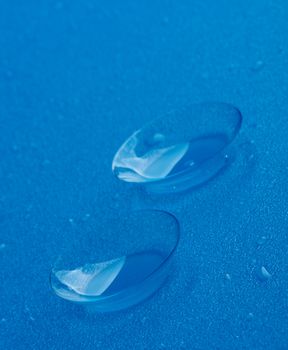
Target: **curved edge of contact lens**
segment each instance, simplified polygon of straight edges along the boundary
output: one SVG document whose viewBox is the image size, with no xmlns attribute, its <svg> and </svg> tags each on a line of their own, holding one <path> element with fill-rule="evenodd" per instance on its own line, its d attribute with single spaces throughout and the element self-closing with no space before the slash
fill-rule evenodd
<svg viewBox="0 0 288 350">
<path fill-rule="evenodd" d="M 137 298 L 137 293 L 136 293 L 140 286 L 144 286 L 155 276 L 159 277 L 159 272 L 167 266 L 172 258 L 178 246 L 180 239 L 181 229 L 180 224 L 175 215 L 166 211 L 158 209 L 140 209 L 132 211 L 135 213 L 140 212 L 158 212 L 171 217 L 176 224 L 175 235 L 175 241 L 169 253 L 158 266 L 154 269 L 142 280 L 133 285 L 123 289 L 116 293 L 105 296 L 85 296 L 85 300 L 80 298 L 76 300 L 72 298 L 63 297 L 53 286 L 52 280 L 53 272 L 53 268 L 50 274 L 49 279 L 50 287 L 57 296 L 68 301 L 84 305 L 92 305 L 92 306 L 96 312 L 114 312 L 129 308 L 138 304 L 145 300 L 155 293 L 164 283 L 166 278 L 168 277 L 169 271 L 164 272 L 162 278 L 155 283 L 148 290 L 146 285 L 146 291 L 140 288 Z M 112 300 L 118 297 L 118 301 L 114 301 Z M 122 303 L 119 303 L 119 296 Z M 128 294 L 128 298 L 124 296 Z M 134 301 L 130 302 L 132 298 Z M 109 304 L 110 300 L 112 304 Z"/>
<path fill-rule="evenodd" d="M 243 121 L 243 116 L 240 110 L 232 104 L 223 102 L 214 102 L 210 101 L 212 102 L 199 103 L 198 105 L 208 105 L 206 104 L 215 105 L 223 105 L 228 106 L 235 110 L 236 111 L 238 116 L 238 120 L 234 127 L 233 133 L 231 133 L 231 136 L 225 145 L 219 149 L 214 153 L 210 156 L 204 159 L 197 164 L 197 168 L 201 168 L 202 165 L 211 161 L 221 154 L 224 150 L 228 148 L 234 140 L 238 134 L 241 128 Z M 223 163 L 223 165 L 213 174 L 204 181 L 200 181 L 199 184 L 188 186 L 189 188 L 201 186 L 202 183 L 206 183 L 213 177 L 217 176 L 218 173 L 225 167 L 225 163 Z M 173 179 L 179 177 L 179 175 L 188 174 L 190 173 L 189 169 L 183 171 L 176 174 L 167 176 L 167 181 L 168 179 L 173 181 Z M 150 187 L 148 186 L 152 184 L 161 181 L 165 181 L 165 177 L 163 180 L 147 181 L 144 186 Z M 151 192 L 155 192 L 154 190 Z M 185 107 L 182 108 L 185 109 Z M 172 113 L 175 111 L 171 112 Z"/>
</svg>

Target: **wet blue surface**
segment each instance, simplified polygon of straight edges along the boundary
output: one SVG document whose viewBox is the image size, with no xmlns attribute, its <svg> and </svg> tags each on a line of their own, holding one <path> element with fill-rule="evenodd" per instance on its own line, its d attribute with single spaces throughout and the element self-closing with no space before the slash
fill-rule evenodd
<svg viewBox="0 0 288 350">
<path fill-rule="evenodd" d="M 287 101 L 288 80 L 287 61 L 288 3 L 284 1 L 157 1 L 141 3 L 134 1 L 25 1 L 7 0 L 0 3 L 0 122 L 1 128 L 0 151 L 0 255 L 1 267 L 0 348 L 7 349 L 214 349 L 283 349 L 288 348 L 287 255 L 288 244 L 287 189 Z M 85 228 L 97 214 L 105 217 L 109 209 L 119 207 L 128 209 L 146 207 L 164 209 L 176 214 L 182 225 L 182 238 L 177 252 L 175 271 L 168 284 L 145 303 L 121 313 L 94 316 L 54 296 L 49 289 L 49 272 L 63 242 Z M 240 108 L 245 122 L 237 144 L 234 164 L 207 185 L 187 194 L 167 196 L 151 196 L 117 181 L 111 173 L 111 161 L 118 147 L 132 132 L 159 115 L 192 102 L 209 100 L 229 102 Z"/>
</svg>

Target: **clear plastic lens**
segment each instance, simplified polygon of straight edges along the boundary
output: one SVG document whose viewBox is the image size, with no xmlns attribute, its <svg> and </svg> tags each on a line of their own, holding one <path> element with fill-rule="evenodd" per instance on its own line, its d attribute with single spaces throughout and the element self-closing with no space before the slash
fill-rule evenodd
<svg viewBox="0 0 288 350">
<path fill-rule="evenodd" d="M 50 279 L 52 288 L 57 295 L 67 300 L 92 306 L 94 311 L 113 311 L 123 309 L 138 303 L 156 291 L 165 280 L 169 272 L 171 258 L 177 246 L 179 238 L 179 225 L 177 219 L 169 213 L 155 210 L 134 211 L 125 215 L 117 213 L 110 218 L 105 226 L 99 222 L 95 227 L 95 231 L 82 234 L 77 241 L 70 242 L 70 246 L 60 256 L 52 270 Z"/>
<path fill-rule="evenodd" d="M 197 186 L 207 181 L 221 170 L 227 162 L 227 148 L 238 132 L 241 126 L 242 118 L 240 111 L 233 106 L 225 103 L 203 103 L 201 104 L 194 104 L 180 110 L 175 111 L 153 121 L 131 135 L 128 139 L 120 148 L 113 159 L 112 170 L 119 179 L 128 182 L 144 184 L 150 190 L 154 192 L 176 192 L 185 190 L 191 187 Z"/>
</svg>

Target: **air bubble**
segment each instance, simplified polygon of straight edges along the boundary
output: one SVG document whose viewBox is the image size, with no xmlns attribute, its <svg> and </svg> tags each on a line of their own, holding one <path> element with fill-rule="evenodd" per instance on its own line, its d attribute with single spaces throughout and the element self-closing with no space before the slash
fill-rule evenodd
<svg viewBox="0 0 288 350">
<path fill-rule="evenodd" d="M 242 120 L 242 116 L 239 110 L 233 106 L 225 103 L 210 103 L 194 104 L 163 116 L 155 120 L 133 133 L 124 143 L 117 152 L 112 163 L 112 170 L 119 179 L 127 182 L 145 185 L 148 191 L 162 193 L 175 192 L 175 185 L 178 192 L 203 184 L 220 172 L 230 160 L 228 147 L 240 130 Z"/>
<path fill-rule="evenodd" d="M 174 216 L 164 211 L 152 210 L 141 210 L 123 214 L 116 212 L 108 217 L 106 226 L 102 220 L 96 221 L 94 229 L 87 232 L 79 232 L 78 238 L 64 243 L 66 247 L 55 263 L 50 276 L 51 287 L 58 296 L 64 299 L 87 306 L 90 311 L 106 312 L 115 311 L 127 308 L 140 302 L 155 292 L 165 281 L 170 270 L 171 259 L 176 249 L 180 234 L 178 221 Z"/>
</svg>

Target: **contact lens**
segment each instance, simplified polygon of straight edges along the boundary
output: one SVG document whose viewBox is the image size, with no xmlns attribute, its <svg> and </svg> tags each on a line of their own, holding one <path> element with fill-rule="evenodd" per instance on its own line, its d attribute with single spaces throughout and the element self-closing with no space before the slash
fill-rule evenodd
<svg viewBox="0 0 288 350">
<path fill-rule="evenodd" d="M 179 223 L 173 215 L 163 211 L 153 210 L 140 210 L 124 214 L 119 212 L 108 215 L 106 225 L 103 219 L 95 220 L 94 228 L 86 232 L 79 233 L 78 238 L 67 243 L 68 247 L 60 255 L 53 267 L 50 277 L 51 286 L 54 292 L 61 298 L 84 305 L 94 311 L 106 312 L 115 311 L 127 308 L 140 302 L 155 292 L 164 282 L 170 270 L 171 261 L 179 240 Z"/>
<path fill-rule="evenodd" d="M 193 104 L 181 109 L 174 111 L 154 120 L 142 128 L 133 133 L 124 143 L 117 152 L 112 163 L 112 170 L 119 179 L 131 183 L 144 184 L 148 191 L 159 193 L 179 192 L 203 184 L 217 174 L 229 161 L 229 146 L 241 128 L 242 116 L 239 110 L 231 104 L 216 102 L 206 102 L 208 103 Z"/>
</svg>

